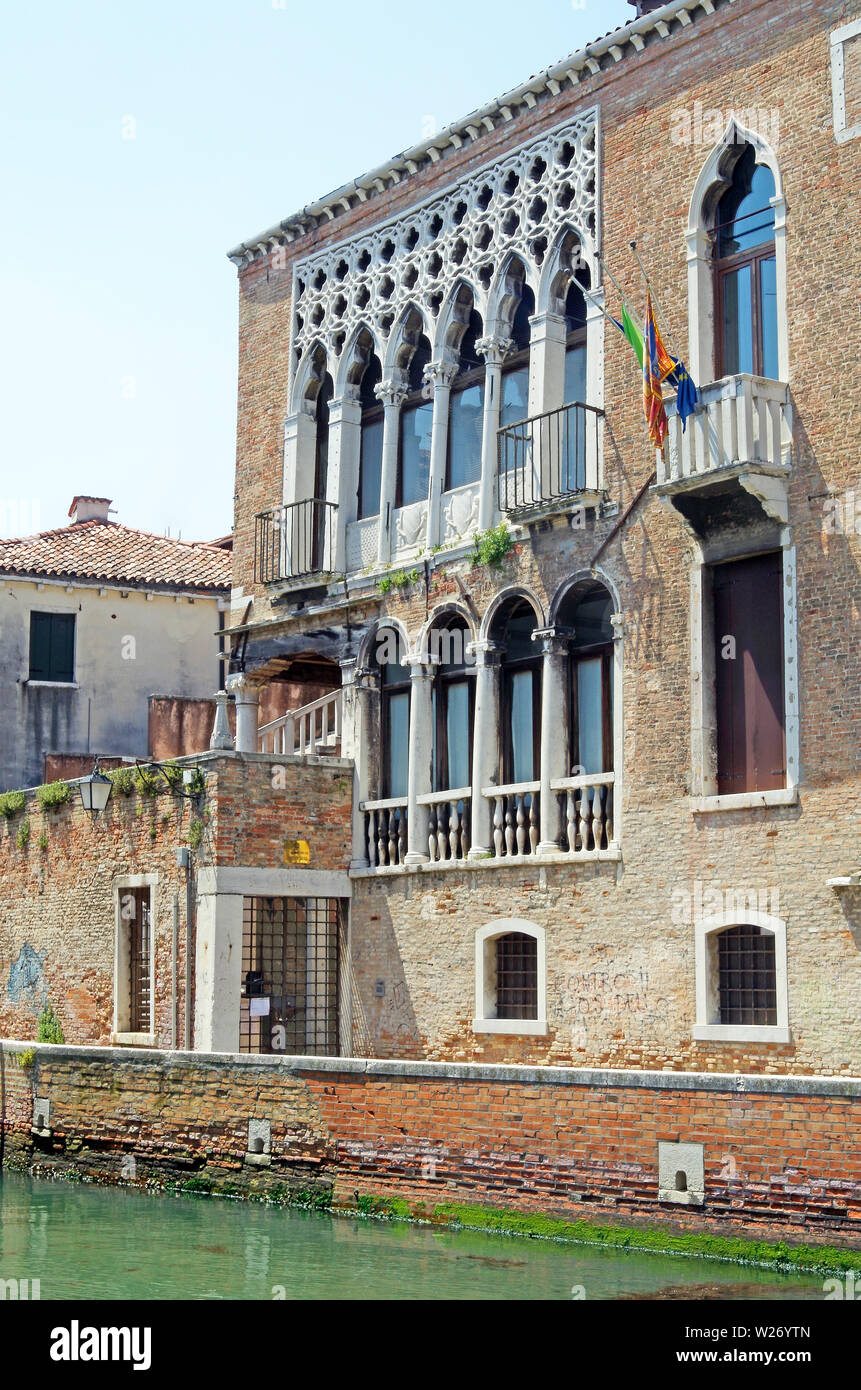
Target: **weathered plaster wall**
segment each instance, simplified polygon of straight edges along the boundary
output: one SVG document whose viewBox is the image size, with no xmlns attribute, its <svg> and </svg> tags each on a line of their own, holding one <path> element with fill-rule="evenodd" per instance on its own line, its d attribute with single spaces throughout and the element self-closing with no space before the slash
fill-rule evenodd
<svg viewBox="0 0 861 1390">
<path fill-rule="evenodd" d="M 5 577 L 0 585 L 0 620 L 4 657 L 0 671 L 0 790 L 37 785 L 41 780 L 44 752 L 84 753 L 90 750 L 146 758 L 148 751 L 148 696 L 158 691 L 195 698 L 212 696 L 219 679 L 217 598 L 209 596 L 179 596 L 155 593 L 150 600 L 140 591 L 90 587 L 20 581 Z M 29 686 L 30 611 L 72 613 L 76 616 L 74 686 Z"/>
</svg>

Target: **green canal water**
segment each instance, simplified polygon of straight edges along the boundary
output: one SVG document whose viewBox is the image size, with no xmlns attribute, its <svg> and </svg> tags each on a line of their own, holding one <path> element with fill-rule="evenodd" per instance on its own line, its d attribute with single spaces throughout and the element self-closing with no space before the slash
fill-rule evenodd
<svg viewBox="0 0 861 1390">
<path fill-rule="evenodd" d="M 207 1300 L 327 1300 L 570 1300 L 581 1287 L 586 1299 L 823 1299 L 822 1277 L 772 1272 L 703 1259 L 609 1251 L 545 1241 L 347 1217 L 204 1198 L 194 1198 L 36 1180 L 7 1172 L 0 1180 L 0 1279 L 40 1279 L 40 1299 Z"/>
</svg>

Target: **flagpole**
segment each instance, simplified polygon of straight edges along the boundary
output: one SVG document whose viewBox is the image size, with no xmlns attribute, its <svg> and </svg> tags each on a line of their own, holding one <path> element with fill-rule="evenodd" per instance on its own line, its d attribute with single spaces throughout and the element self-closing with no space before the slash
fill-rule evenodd
<svg viewBox="0 0 861 1390">
<path fill-rule="evenodd" d="M 600 253 L 596 253 L 596 257 L 602 268 L 619 294 L 623 304 L 634 321 L 636 322 L 636 314 L 626 299 L 621 287 L 612 274 Z"/>
<path fill-rule="evenodd" d="M 597 301 L 596 292 L 588 290 L 581 286 L 581 289 L 585 297 L 595 304 L 606 319 L 612 323 L 625 337 L 624 331 L 616 320 L 609 313 L 604 306 Z"/>
<path fill-rule="evenodd" d="M 642 260 L 637 250 L 637 245 L 636 240 L 631 240 L 630 245 L 641 271 L 648 291 L 652 297 L 652 301 L 659 318 L 662 329 L 668 340 L 671 336 L 666 321 L 656 297 L 653 293 L 649 277 Z M 672 356 L 678 356 L 674 352 Z"/>
</svg>

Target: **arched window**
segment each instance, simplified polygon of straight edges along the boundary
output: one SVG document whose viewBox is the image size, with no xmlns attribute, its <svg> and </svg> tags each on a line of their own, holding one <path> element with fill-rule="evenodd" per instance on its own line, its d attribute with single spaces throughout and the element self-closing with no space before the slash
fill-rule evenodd
<svg viewBox="0 0 861 1390">
<path fill-rule="evenodd" d="M 363 374 L 360 385 L 361 423 L 361 439 L 357 514 L 359 519 L 378 515 L 380 507 L 383 445 L 384 409 L 374 390 L 382 378 L 382 370 L 378 357 L 372 356 Z"/>
<path fill-rule="evenodd" d="M 774 934 L 754 925 L 737 925 L 717 933 L 717 953 L 719 1008 L 719 1021 L 721 1025 L 777 1026 L 777 978 Z"/>
<path fill-rule="evenodd" d="M 381 713 L 381 786 L 383 799 L 406 798 L 408 793 L 410 695 L 410 678 L 408 665 L 403 664 L 403 643 L 394 628 L 386 628 L 381 631 L 377 657 L 380 673 Z"/>
<path fill-rule="evenodd" d="M 500 424 L 502 428 L 526 419 L 529 413 L 529 354 L 531 334 L 530 319 L 535 313 L 535 299 L 531 288 L 524 283 L 520 292 L 519 302 L 513 316 L 510 335 L 514 345 L 511 355 L 506 359 L 502 373 Z"/>
<path fill-rule="evenodd" d="M 610 620 L 614 602 L 603 584 L 586 580 L 576 586 L 559 607 L 558 621 L 560 625 L 573 630 L 569 659 L 569 706 L 570 762 L 577 775 L 613 772 L 613 675 L 614 635 Z"/>
<path fill-rule="evenodd" d="M 546 974 L 546 949 L 544 929 L 518 918 L 496 921 L 477 931 L 475 951 L 475 1015 L 472 1029 L 478 1033 L 519 1034 L 541 1036 L 547 1033 Z"/>
<path fill-rule="evenodd" d="M 433 404 L 424 383 L 424 369 L 431 361 L 431 349 L 427 337 L 421 335 L 410 361 L 408 372 L 408 395 L 401 408 L 400 417 L 399 449 L 396 500 L 397 508 L 427 499 L 429 487 Z"/>
<path fill-rule="evenodd" d="M 466 657 L 466 647 L 471 637 L 466 622 L 458 616 L 452 616 L 431 630 L 429 641 L 429 655 L 434 664 L 433 701 L 434 744 L 433 751 L 433 791 L 446 791 L 470 787 L 472 778 L 471 761 L 474 708 L 474 682 Z"/>
<path fill-rule="evenodd" d="M 476 349 L 476 341 L 482 336 L 483 328 L 480 315 L 473 308 L 460 347 L 458 372 L 451 387 L 446 480 L 446 491 L 478 481 L 481 474 L 482 438 L 483 430 L 485 369 Z"/>
<path fill-rule="evenodd" d="M 714 230 L 716 313 L 719 376 L 743 372 L 774 379 L 779 379 L 776 260 L 774 238 L 775 218 L 771 200 L 775 195 L 774 176 L 766 166 L 756 163 L 756 153 L 752 145 L 746 145 L 734 168 L 731 183 L 717 205 Z"/>
<path fill-rule="evenodd" d="M 501 717 L 500 784 L 531 782 L 538 779 L 540 759 L 541 663 L 541 654 L 531 635 L 537 626 L 535 611 L 525 598 L 513 598 L 504 605 L 497 616 L 492 629 L 494 642 L 502 651 L 501 674 Z"/>
<path fill-rule="evenodd" d="M 587 360 L 586 303 L 582 285 L 574 278 L 568 289 L 565 304 L 565 315 L 567 331 L 564 376 L 564 404 L 585 403 L 587 398 Z M 561 491 L 568 492 L 583 490 L 586 480 L 586 424 L 581 411 L 567 411 L 565 415 L 561 470 Z M 588 281 L 588 270 L 580 272 Z"/>
</svg>

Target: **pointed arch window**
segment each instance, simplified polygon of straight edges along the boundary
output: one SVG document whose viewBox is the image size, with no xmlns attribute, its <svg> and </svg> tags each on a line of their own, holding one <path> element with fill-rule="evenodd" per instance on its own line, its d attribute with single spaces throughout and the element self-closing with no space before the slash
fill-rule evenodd
<svg viewBox="0 0 861 1390">
<path fill-rule="evenodd" d="M 317 394 L 315 416 L 315 473 L 313 498 L 320 503 L 325 503 L 327 497 L 328 479 L 330 405 L 334 391 L 332 379 L 327 371 Z M 312 571 L 323 569 L 326 532 L 326 508 L 316 504 L 313 508 Z"/>
<path fill-rule="evenodd" d="M 379 514 L 381 493 L 384 411 L 382 403 L 378 400 L 375 389 L 382 379 L 382 369 L 378 358 L 373 356 L 363 374 L 360 385 L 361 423 L 360 459 L 357 514 L 359 520 Z"/>
<path fill-rule="evenodd" d="M 774 175 L 765 165 L 757 164 L 754 146 L 747 144 L 734 167 L 732 181 L 717 205 L 713 234 L 714 240 L 718 376 L 747 373 L 778 380 L 779 376 L 776 255 L 774 235 L 775 217 L 771 201 L 775 195 Z"/>
<path fill-rule="evenodd" d="M 427 338 L 422 335 L 413 353 L 408 370 L 408 395 L 403 404 L 400 415 L 399 450 L 395 506 L 402 507 L 427 499 L 429 487 L 433 404 L 425 387 L 424 370 L 431 360 L 431 349 Z"/>
<path fill-rule="evenodd" d="M 587 334 L 586 303 L 582 285 L 574 278 L 568 289 L 565 303 L 566 341 L 564 376 L 564 404 L 585 403 L 587 398 Z M 566 412 L 562 444 L 561 483 L 562 491 L 573 492 L 584 489 L 586 480 L 586 422 L 581 411 Z"/>
<path fill-rule="evenodd" d="M 485 375 L 484 363 L 478 356 L 476 344 L 483 332 L 481 316 L 473 308 L 461 344 L 458 372 L 451 387 L 446 478 L 446 491 L 479 481 L 481 473 Z"/>
</svg>

